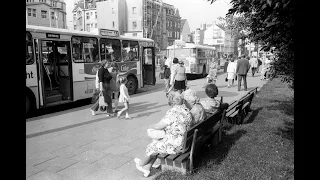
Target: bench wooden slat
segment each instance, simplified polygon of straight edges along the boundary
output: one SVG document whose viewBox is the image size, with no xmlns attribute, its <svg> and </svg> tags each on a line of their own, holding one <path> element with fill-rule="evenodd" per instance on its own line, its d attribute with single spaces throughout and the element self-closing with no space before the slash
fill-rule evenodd
<svg viewBox="0 0 320 180">
<path fill-rule="evenodd" d="M 190 151 L 188 152 L 187 152 L 183 154 L 182 154 L 174 160 L 176 161 L 174 162 L 181 163 L 187 159 L 188 159 L 190 155 Z"/>
</svg>

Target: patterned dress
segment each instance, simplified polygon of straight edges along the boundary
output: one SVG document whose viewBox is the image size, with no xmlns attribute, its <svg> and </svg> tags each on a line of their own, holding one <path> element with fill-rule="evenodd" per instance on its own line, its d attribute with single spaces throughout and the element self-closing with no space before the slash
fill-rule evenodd
<svg viewBox="0 0 320 180">
<path fill-rule="evenodd" d="M 193 117 L 193 121 L 192 122 L 191 127 L 206 119 L 207 115 L 206 117 L 206 113 L 204 107 L 199 103 L 196 103 L 196 105 L 195 103 L 190 111 Z"/>
<path fill-rule="evenodd" d="M 204 108 L 206 112 L 207 113 L 211 114 L 216 112 L 220 106 L 220 101 L 218 100 L 213 99 L 215 98 L 208 98 L 200 102 Z"/>
<path fill-rule="evenodd" d="M 192 90 L 193 89 L 189 89 L 183 92 L 183 96 L 185 101 L 184 100 L 185 105 L 189 108 L 191 113 L 193 117 L 193 120 L 191 126 L 192 126 L 206 119 L 206 115 L 205 110 L 201 104 L 200 103 L 200 99 L 197 94 L 196 91 Z"/>
<path fill-rule="evenodd" d="M 166 114 L 162 119 L 161 121 L 166 123 L 167 125 L 164 130 L 165 130 L 166 134 L 164 138 L 159 140 L 155 140 L 147 146 L 146 150 L 146 154 L 149 156 L 154 153 L 161 153 L 176 154 L 182 151 L 183 146 L 184 142 L 184 136 L 187 131 L 190 127 L 192 119 L 191 113 L 189 111 L 187 107 L 183 104 L 184 105 L 175 105 L 170 109 L 168 110 Z"/>
<path fill-rule="evenodd" d="M 211 62 L 209 69 L 209 71 L 207 77 L 209 83 L 210 83 L 215 80 L 217 80 L 217 77 L 218 65 L 217 61 L 212 61 L 214 62 Z"/>
</svg>

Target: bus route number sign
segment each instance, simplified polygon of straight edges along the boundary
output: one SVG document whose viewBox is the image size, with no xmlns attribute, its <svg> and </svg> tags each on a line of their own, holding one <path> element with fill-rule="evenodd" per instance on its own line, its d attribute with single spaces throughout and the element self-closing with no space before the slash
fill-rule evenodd
<svg viewBox="0 0 320 180">
<path fill-rule="evenodd" d="M 102 29 L 100 29 L 100 35 L 105 36 L 109 36 L 118 37 L 119 36 L 119 32 L 114 30 Z"/>
</svg>

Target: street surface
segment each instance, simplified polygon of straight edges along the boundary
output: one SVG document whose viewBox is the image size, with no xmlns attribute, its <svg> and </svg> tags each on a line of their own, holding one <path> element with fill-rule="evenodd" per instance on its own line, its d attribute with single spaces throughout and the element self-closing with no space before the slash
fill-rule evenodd
<svg viewBox="0 0 320 180">
<path fill-rule="evenodd" d="M 91 105 L 84 106 L 44 115 L 27 119 L 26 126 L 26 176 L 27 180 L 81 180 L 127 180 L 152 179 L 160 169 L 151 171 L 150 177 L 145 178 L 142 173 L 135 168 L 135 164 L 133 160 L 136 157 L 142 158 L 145 153 L 145 148 L 151 141 L 147 136 L 146 130 L 148 126 L 157 122 L 163 117 L 169 108 L 164 91 L 164 86 L 157 87 L 153 90 L 137 94 L 131 96 L 129 115 L 134 118 L 132 120 L 118 119 L 115 117 L 106 117 L 104 113 L 93 116 L 89 110 Z M 229 103 L 243 96 L 247 91 L 237 91 L 237 81 L 235 81 L 235 86 L 231 88 L 227 88 L 227 82 L 224 81 L 226 74 L 222 74 L 218 76 L 217 85 L 219 89 L 218 99 L 223 95 L 223 101 Z M 203 78 L 188 81 L 188 86 L 192 89 L 196 90 L 200 98 L 206 97 L 203 87 L 207 81 Z M 247 77 L 248 87 L 248 91 L 257 86 L 260 87 L 267 81 L 260 81 L 260 72 L 251 78 L 250 70 Z M 163 84 L 163 80 L 157 79 L 157 84 Z"/>
</svg>

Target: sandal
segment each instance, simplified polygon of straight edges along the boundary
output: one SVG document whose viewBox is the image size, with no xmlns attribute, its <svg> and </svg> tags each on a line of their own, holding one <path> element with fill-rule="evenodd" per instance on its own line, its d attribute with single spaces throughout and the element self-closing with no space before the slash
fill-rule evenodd
<svg viewBox="0 0 320 180">
<path fill-rule="evenodd" d="M 117 113 L 117 118 L 120 119 L 121 114 Z"/>
</svg>

